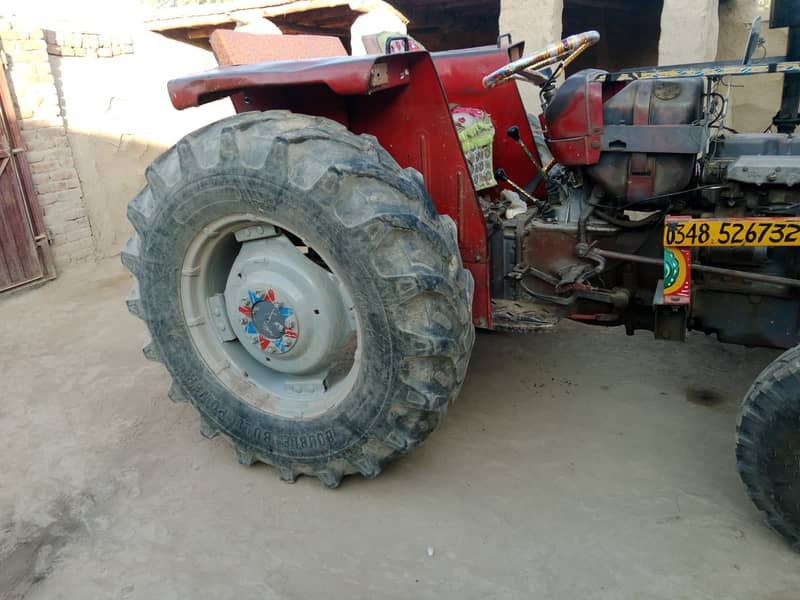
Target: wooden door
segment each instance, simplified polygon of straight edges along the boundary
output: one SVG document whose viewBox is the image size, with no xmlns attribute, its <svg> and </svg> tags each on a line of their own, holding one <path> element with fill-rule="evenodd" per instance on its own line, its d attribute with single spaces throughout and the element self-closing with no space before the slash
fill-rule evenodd
<svg viewBox="0 0 800 600">
<path fill-rule="evenodd" d="M 55 276 L 50 250 L 25 154 L 24 147 L 17 123 L 16 116 L 4 69 L 0 65 L 0 292 L 11 289 Z"/>
</svg>

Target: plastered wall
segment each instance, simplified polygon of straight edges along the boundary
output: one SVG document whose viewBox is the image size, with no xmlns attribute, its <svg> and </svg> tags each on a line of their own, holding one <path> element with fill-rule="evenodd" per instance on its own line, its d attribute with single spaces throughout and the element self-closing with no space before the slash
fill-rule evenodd
<svg viewBox="0 0 800 600">
<path fill-rule="evenodd" d="M 169 101 L 166 86 L 169 79 L 213 68 L 217 64 L 210 52 L 145 31 L 132 32 L 135 52 L 103 59 L 92 59 L 64 56 L 50 56 L 70 144 L 94 235 L 95 248 L 98 256 L 110 256 L 118 253 L 130 233 L 130 227 L 125 217 L 127 203 L 144 184 L 144 173 L 148 164 L 187 133 L 234 112 L 229 101 L 225 100 L 198 108 L 176 111 Z"/>
<path fill-rule="evenodd" d="M 762 31 L 770 55 L 785 55 L 787 43 L 787 29 L 771 30 L 768 26 L 770 4 L 768 0 L 726 0 L 720 4 L 719 16 L 720 22 L 720 32 L 717 59 L 722 60 L 738 59 L 743 57 L 751 23 L 756 16 L 761 16 L 763 20 Z M 779 75 L 760 75 L 752 77 L 742 77 L 729 80 L 732 85 L 730 91 L 731 103 L 727 125 L 741 132 L 762 132 L 769 126 L 780 105 L 783 77 Z M 761 51 L 757 51 L 756 57 L 762 56 Z"/>
</svg>

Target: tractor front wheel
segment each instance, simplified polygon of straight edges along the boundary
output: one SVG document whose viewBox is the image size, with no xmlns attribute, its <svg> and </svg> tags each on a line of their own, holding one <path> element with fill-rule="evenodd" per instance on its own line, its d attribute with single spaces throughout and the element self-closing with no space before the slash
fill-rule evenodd
<svg viewBox="0 0 800 600">
<path fill-rule="evenodd" d="M 758 377 L 745 398 L 737 430 L 738 438 L 736 455 L 739 472 L 751 498 L 757 507 L 766 514 L 768 524 L 788 541 L 795 549 L 800 550 L 800 346 L 787 351 L 767 367 Z"/>
<path fill-rule="evenodd" d="M 137 280 L 127 306 L 146 322 L 152 337 L 144 355 L 162 362 L 173 377 L 170 398 L 190 401 L 201 414 L 201 431 L 207 438 L 222 433 L 232 441 L 241 463 L 265 462 L 278 468 L 283 479 L 292 481 L 300 474 L 313 475 L 332 488 L 349 472 L 375 477 L 387 461 L 416 447 L 435 429 L 462 384 L 474 339 L 471 317 L 472 281 L 460 260 L 454 222 L 436 212 L 417 172 L 400 168 L 372 137 L 355 135 L 333 121 L 280 111 L 236 115 L 187 136 L 148 167 L 146 188 L 129 204 L 128 216 L 136 230 L 121 257 Z"/>
</svg>

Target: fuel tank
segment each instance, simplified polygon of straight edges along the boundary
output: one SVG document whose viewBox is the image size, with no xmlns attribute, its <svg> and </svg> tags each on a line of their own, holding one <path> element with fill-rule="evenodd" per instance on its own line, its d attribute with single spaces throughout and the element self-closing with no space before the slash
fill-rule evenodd
<svg viewBox="0 0 800 600">
<path fill-rule="evenodd" d="M 590 177 L 612 197 L 633 200 L 679 191 L 688 185 L 694 172 L 696 159 L 704 144 L 704 129 L 700 122 L 702 113 L 703 78 L 691 78 L 633 81 L 621 87 L 618 83 L 602 82 L 603 71 L 585 70 L 570 76 L 555 94 L 544 114 L 549 145 L 557 161 L 568 166 L 585 166 Z"/>
</svg>

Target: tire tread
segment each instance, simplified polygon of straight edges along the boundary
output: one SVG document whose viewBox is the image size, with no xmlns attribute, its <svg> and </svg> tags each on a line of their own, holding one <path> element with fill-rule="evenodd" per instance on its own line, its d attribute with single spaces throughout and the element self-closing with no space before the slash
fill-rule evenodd
<svg viewBox="0 0 800 600">
<path fill-rule="evenodd" d="M 800 507 L 784 496 L 781 487 L 782 480 L 770 474 L 770 466 L 781 449 L 774 446 L 777 433 L 800 424 L 800 345 L 787 351 L 767 367 L 757 378 L 745 396 L 737 425 L 737 445 L 736 449 L 737 467 L 748 494 L 757 508 L 765 513 L 767 524 L 787 540 L 793 548 L 800 550 Z M 785 475 L 796 486 L 800 486 L 800 457 L 797 458 L 796 473 Z"/>
<path fill-rule="evenodd" d="M 402 333 L 410 341 L 415 368 L 405 370 L 399 382 L 408 389 L 387 412 L 388 417 L 369 434 L 374 438 L 316 465 L 286 464 L 252 452 L 241 441 L 231 439 L 239 459 L 249 465 L 256 460 L 276 466 L 282 479 L 293 482 L 300 473 L 315 474 L 328 488 L 336 488 L 345 474 L 360 473 L 369 479 L 378 475 L 388 461 L 420 445 L 443 419 L 449 404 L 461 388 L 475 336 L 470 317 L 473 286 L 471 276 L 460 263 L 455 226 L 451 219 L 437 214 L 425 190 L 421 174 L 412 169 L 402 169 L 373 136 L 355 135 L 333 120 L 281 111 L 235 115 L 191 133 L 153 162 L 146 172 L 147 185 L 128 206 L 128 217 L 136 230 L 122 253 L 122 262 L 138 280 L 128 303 L 129 310 L 150 325 L 152 318 L 137 292 L 144 272 L 142 248 L 157 212 L 158 203 L 171 195 L 187 179 L 209 169 L 252 169 L 254 159 L 287 175 L 290 171 L 289 151 L 296 148 L 309 162 L 318 159 L 310 149 L 323 142 L 334 162 L 307 182 L 311 188 L 339 186 L 337 198 L 347 198 L 351 182 L 368 180 L 386 193 L 362 196 L 364 220 L 342 224 L 375 245 L 372 261 L 380 278 L 404 286 L 392 316 L 403 314 Z M 210 439 L 223 432 L 209 417 L 201 415 L 201 433 Z M 144 352 L 149 359 L 164 361 L 155 342 L 150 342 Z M 169 397 L 187 399 L 178 383 L 173 382 Z M 424 309 L 402 310 L 423 299 Z M 379 266 L 398 265 L 383 272 Z M 430 379 L 438 374 L 445 384 Z M 384 236 L 373 236 L 374 231 L 384 232 Z"/>
</svg>

